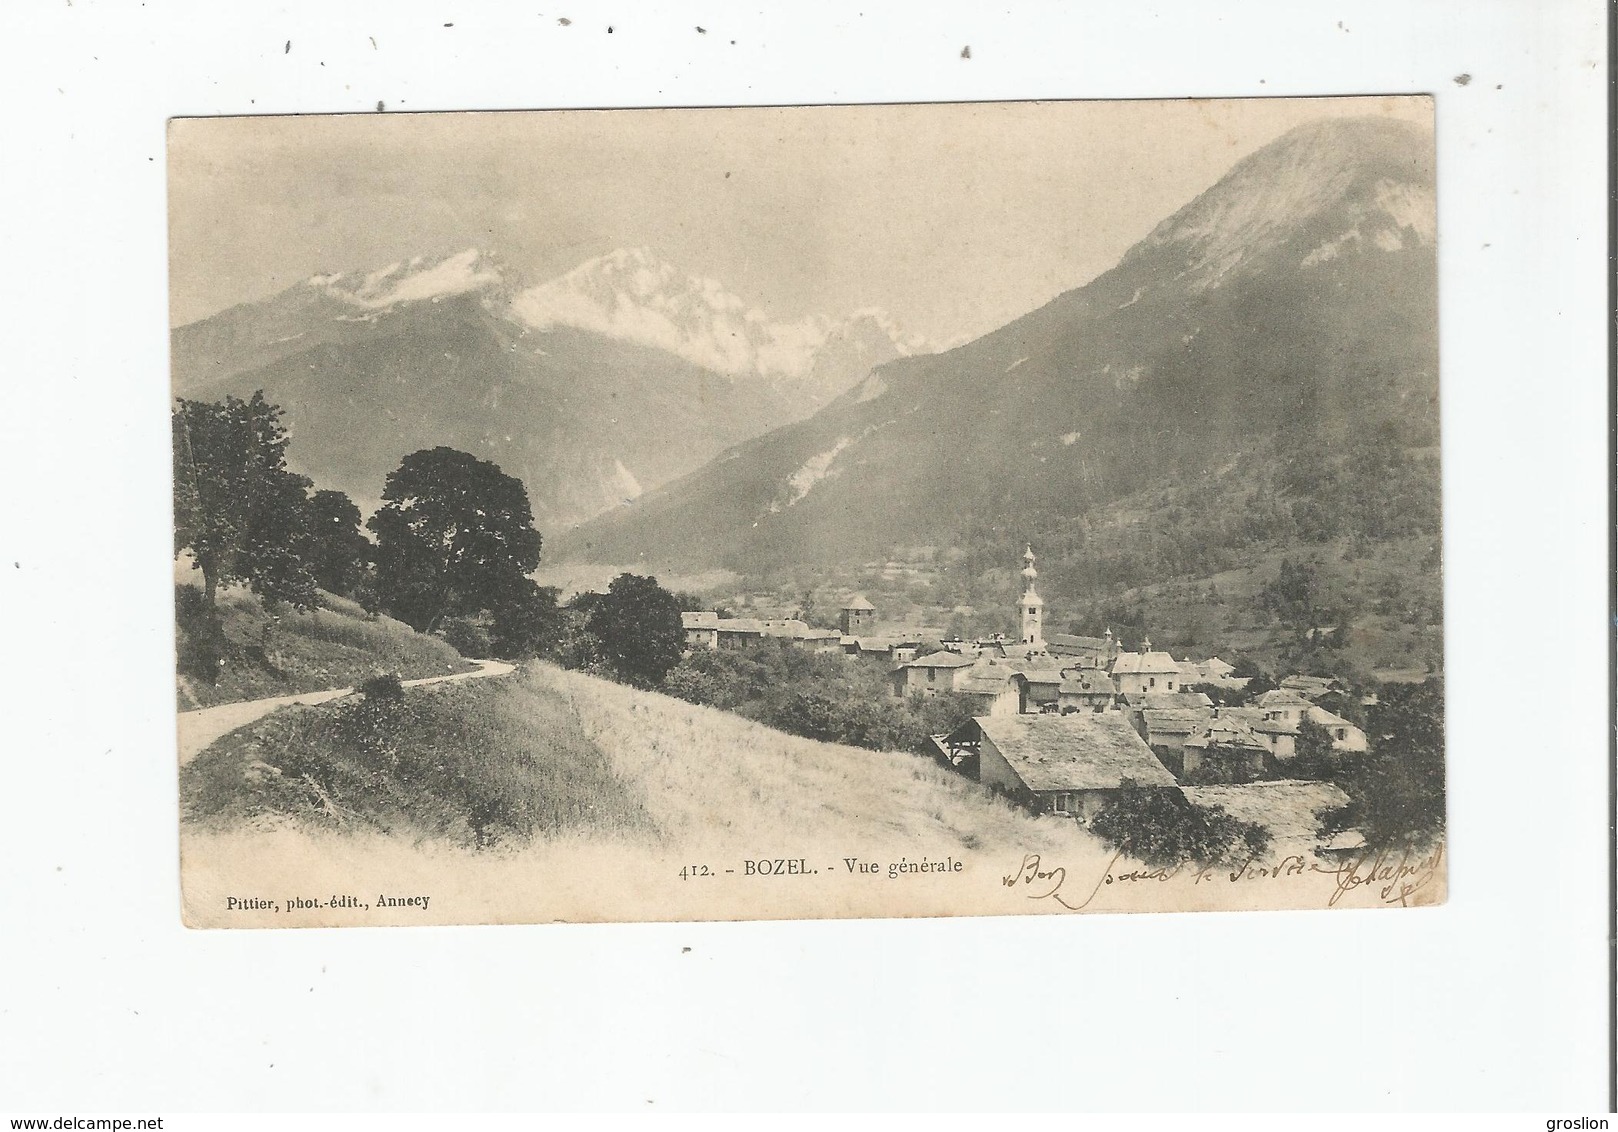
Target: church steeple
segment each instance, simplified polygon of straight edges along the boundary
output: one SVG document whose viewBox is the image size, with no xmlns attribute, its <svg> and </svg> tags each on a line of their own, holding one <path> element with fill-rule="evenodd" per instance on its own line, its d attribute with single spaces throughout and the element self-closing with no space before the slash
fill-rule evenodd
<svg viewBox="0 0 1618 1132">
<path fill-rule="evenodd" d="M 1042 625 L 1043 602 L 1035 590 L 1035 582 L 1038 575 L 1034 564 L 1036 557 L 1029 544 L 1023 557 L 1026 564 L 1021 573 L 1024 580 L 1024 591 L 1019 601 L 1020 638 L 1022 643 L 1040 647 L 1044 645 Z"/>
</svg>

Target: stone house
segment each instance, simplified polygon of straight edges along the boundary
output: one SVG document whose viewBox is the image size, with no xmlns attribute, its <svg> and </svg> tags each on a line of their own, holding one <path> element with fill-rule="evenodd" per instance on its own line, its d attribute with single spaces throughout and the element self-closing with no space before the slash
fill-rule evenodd
<svg viewBox="0 0 1618 1132">
<path fill-rule="evenodd" d="M 1071 816 L 1088 822 L 1108 799 L 1117 795 L 1127 781 L 1146 788 L 1176 790 L 1177 782 L 1120 713 L 1026 714 L 974 718 L 943 741 L 961 768 L 980 782 L 1025 804 L 1035 812 Z"/>
<path fill-rule="evenodd" d="M 1183 684 L 1180 666 L 1167 652 L 1150 651 L 1150 641 L 1146 640 L 1145 651 L 1139 653 L 1123 652 L 1118 654 L 1113 663 L 1112 676 L 1116 691 L 1120 694 L 1155 692 L 1173 692 Z"/>
</svg>

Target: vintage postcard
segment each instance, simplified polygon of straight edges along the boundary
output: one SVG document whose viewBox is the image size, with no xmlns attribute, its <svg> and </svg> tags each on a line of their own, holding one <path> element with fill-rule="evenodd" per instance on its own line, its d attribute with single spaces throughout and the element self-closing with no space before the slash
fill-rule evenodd
<svg viewBox="0 0 1618 1132">
<path fill-rule="evenodd" d="M 1361 97 L 174 119 L 169 130 L 178 787 L 184 922 L 211 928 L 1417 907 L 1445 899 L 1444 663 L 1434 140 L 1430 98 Z"/>
</svg>

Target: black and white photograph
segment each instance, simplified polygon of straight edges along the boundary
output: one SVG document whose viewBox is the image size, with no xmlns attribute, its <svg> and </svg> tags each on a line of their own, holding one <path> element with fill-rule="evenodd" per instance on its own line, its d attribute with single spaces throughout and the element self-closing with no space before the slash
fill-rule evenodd
<svg viewBox="0 0 1618 1132">
<path fill-rule="evenodd" d="M 1431 99 L 1375 97 L 175 119 L 169 128 L 178 775 L 186 923 L 211 927 L 1430 906 L 1445 896 L 1444 643 L 1434 149 Z"/>
<path fill-rule="evenodd" d="M 1596 1132 L 1613 1120 L 1618 620 L 1610 7 L 1594 0 L 1087 4 L 615 3 L 24 0 L 2 7 L 6 381 L 2 382 L 7 809 L 0 827 L 0 1126 L 48 1129 L 533 1128 L 620 1121 L 801 1125 L 800 1113 L 880 1113 L 892 1126 L 1015 1123 L 1092 1127 Z"/>
</svg>

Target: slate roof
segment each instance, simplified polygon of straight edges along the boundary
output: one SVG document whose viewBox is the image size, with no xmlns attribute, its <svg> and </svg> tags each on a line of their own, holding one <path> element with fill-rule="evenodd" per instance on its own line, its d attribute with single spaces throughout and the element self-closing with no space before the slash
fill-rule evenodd
<svg viewBox="0 0 1618 1132">
<path fill-rule="evenodd" d="M 845 646 L 852 645 L 865 653 L 880 653 L 885 654 L 895 647 L 900 647 L 915 642 L 908 642 L 904 638 L 867 636 L 863 637 L 850 637 L 841 637 L 842 642 Z"/>
<path fill-rule="evenodd" d="M 1240 708 L 1220 708 L 1220 716 L 1237 722 L 1260 734 L 1273 734 L 1296 735 L 1298 725 L 1282 720 L 1269 720 L 1264 718 L 1261 709 L 1250 707 Z"/>
<path fill-rule="evenodd" d="M 1172 734 L 1189 735 L 1197 731 L 1205 725 L 1208 719 L 1208 712 L 1192 709 L 1147 709 L 1141 713 L 1149 734 Z"/>
<path fill-rule="evenodd" d="M 1350 799 L 1341 789 L 1331 783 L 1277 780 L 1242 784 L 1225 784 L 1182 788 L 1183 795 L 1194 805 L 1205 807 L 1218 805 L 1234 818 L 1259 824 L 1269 830 L 1274 842 L 1296 845 L 1302 843 L 1313 845 L 1317 840 L 1320 815 L 1346 805 Z"/>
<path fill-rule="evenodd" d="M 1112 695 L 1116 690 L 1110 677 L 1099 669 L 1067 671 L 1059 688 L 1059 693 L 1070 694 L 1103 694 Z"/>
<path fill-rule="evenodd" d="M 906 668 L 954 668 L 969 667 L 976 663 L 974 659 L 946 651 L 940 651 L 921 657 L 916 658 L 900 666 Z"/>
<path fill-rule="evenodd" d="M 1306 697 L 1312 698 L 1326 694 L 1330 691 L 1334 682 L 1331 678 L 1294 675 L 1283 678 L 1280 682 L 1280 689 L 1294 691 Z"/>
<path fill-rule="evenodd" d="M 999 695 L 1011 687 L 1012 673 L 1003 667 L 990 668 L 974 666 L 974 670 L 961 674 L 954 689 L 958 693 L 988 695 Z"/>
<path fill-rule="evenodd" d="M 1032 684 L 1045 684 L 1057 686 L 1063 682 L 1063 676 L 1061 670 L 1054 668 L 1041 668 L 1030 666 L 1013 666 L 1011 671 L 1016 671 Z"/>
<path fill-rule="evenodd" d="M 1311 706 L 1311 702 L 1296 691 L 1282 688 L 1266 692 L 1258 699 L 1258 706 L 1265 708 L 1300 707 L 1306 707 Z"/>
<path fill-rule="evenodd" d="M 712 611 L 681 612 L 682 627 L 687 629 L 700 628 L 717 628 L 719 623 L 718 614 Z"/>
<path fill-rule="evenodd" d="M 1268 750 L 1265 744 L 1258 740 L 1250 727 L 1241 720 L 1223 714 L 1216 717 L 1211 717 L 1186 740 L 1186 746 L 1199 748 L 1218 746 L 1228 748 L 1255 750 Z"/>
<path fill-rule="evenodd" d="M 1178 674 L 1181 666 L 1167 653 L 1158 651 L 1143 653 L 1133 653 L 1127 652 L 1118 654 L 1112 670 L 1114 675 L 1127 674 Z"/>
<path fill-rule="evenodd" d="M 762 634 L 765 630 L 765 626 L 761 620 L 753 618 L 726 618 L 716 622 L 714 626 L 721 631 L 757 634 Z"/>
<path fill-rule="evenodd" d="M 843 610 L 854 611 L 875 611 L 875 606 L 871 603 L 862 595 L 858 595 L 850 600 L 841 607 Z"/>
<path fill-rule="evenodd" d="M 1144 693 L 1133 693 L 1126 697 L 1131 706 L 1143 709 L 1204 709 L 1212 707 L 1212 701 L 1206 694 L 1199 692 L 1148 692 Z"/>
<path fill-rule="evenodd" d="M 1320 726 L 1328 728 L 1340 727 L 1361 730 L 1358 726 L 1351 721 L 1316 705 L 1305 716 Z"/>
<path fill-rule="evenodd" d="M 1108 643 L 1102 638 L 1069 634 L 1056 633 L 1046 636 L 1047 645 L 1057 648 L 1083 649 L 1091 651 L 1104 650 Z"/>
<path fill-rule="evenodd" d="M 1140 785 L 1172 787 L 1177 783 L 1120 713 L 1063 715 L 1016 715 L 1000 717 L 980 717 L 976 721 L 981 731 L 1030 790 L 1037 792 L 1118 788 L 1126 777 Z"/>
</svg>

